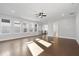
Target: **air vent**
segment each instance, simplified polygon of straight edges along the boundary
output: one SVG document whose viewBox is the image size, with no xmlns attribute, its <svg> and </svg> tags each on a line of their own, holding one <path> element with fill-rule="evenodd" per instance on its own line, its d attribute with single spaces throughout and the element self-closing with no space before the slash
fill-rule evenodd
<svg viewBox="0 0 79 59">
<path fill-rule="evenodd" d="M 6 19 L 2 19 L 2 22 L 9 23 L 10 23 L 10 20 Z"/>
<path fill-rule="evenodd" d="M 68 14 L 71 15 L 71 16 L 76 14 L 73 12 L 72 12 Z"/>
</svg>

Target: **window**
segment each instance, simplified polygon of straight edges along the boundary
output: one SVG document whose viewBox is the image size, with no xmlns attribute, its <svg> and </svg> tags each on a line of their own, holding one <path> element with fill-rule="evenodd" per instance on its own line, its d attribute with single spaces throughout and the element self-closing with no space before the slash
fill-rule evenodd
<svg viewBox="0 0 79 59">
<path fill-rule="evenodd" d="M 48 25 L 43 25 L 42 30 L 44 31 L 48 31 Z"/>
<path fill-rule="evenodd" d="M 14 32 L 16 33 L 20 33 L 20 28 L 21 24 L 20 21 L 14 21 Z"/>
<path fill-rule="evenodd" d="M 1 30 L 2 28 L 1 32 L 4 33 L 10 33 L 10 29 L 11 23 L 10 25 L 10 20 L 6 19 L 2 19 L 1 22 Z"/>
<path fill-rule="evenodd" d="M 32 24 L 31 22 L 29 25 L 29 31 L 32 32 L 33 32 L 34 26 L 33 22 Z"/>
<path fill-rule="evenodd" d="M 42 26 L 40 25 L 38 25 L 38 32 L 40 33 L 42 29 Z"/>
<path fill-rule="evenodd" d="M 25 23 L 23 23 L 23 32 L 27 32 L 27 24 Z"/>
<path fill-rule="evenodd" d="M 35 28 L 34 31 L 37 32 L 37 24 L 35 24 Z"/>
</svg>

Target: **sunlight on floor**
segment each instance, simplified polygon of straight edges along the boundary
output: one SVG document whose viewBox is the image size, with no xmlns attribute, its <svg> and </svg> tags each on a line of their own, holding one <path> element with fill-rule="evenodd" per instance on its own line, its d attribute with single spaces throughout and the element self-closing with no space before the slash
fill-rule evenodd
<svg viewBox="0 0 79 59">
<path fill-rule="evenodd" d="M 36 56 L 43 52 L 44 50 L 34 42 L 32 41 L 31 43 L 27 44 L 29 49 L 34 57 L 35 56 Z"/>
</svg>

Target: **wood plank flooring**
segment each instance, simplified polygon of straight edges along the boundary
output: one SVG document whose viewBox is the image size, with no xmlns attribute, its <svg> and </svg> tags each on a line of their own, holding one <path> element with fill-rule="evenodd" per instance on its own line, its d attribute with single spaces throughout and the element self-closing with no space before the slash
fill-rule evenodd
<svg viewBox="0 0 79 59">
<path fill-rule="evenodd" d="M 52 46 L 48 48 L 47 48 L 36 42 L 40 47 L 44 49 L 44 52 L 39 55 L 40 56 L 79 56 L 79 46 L 77 42 L 75 41 L 77 40 L 72 39 L 60 38 L 56 38 L 48 37 L 48 41 L 49 40 L 48 42 L 54 41 L 55 42 L 57 43 L 52 43 Z M 0 42 L 0 56 L 32 56 L 32 55 L 28 47 L 27 46 L 26 42 L 30 41 L 34 41 L 35 42 L 34 40 L 40 36 L 34 36 L 36 37 L 32 37 L 20 39 L 7 41 Z"/>
</svg>

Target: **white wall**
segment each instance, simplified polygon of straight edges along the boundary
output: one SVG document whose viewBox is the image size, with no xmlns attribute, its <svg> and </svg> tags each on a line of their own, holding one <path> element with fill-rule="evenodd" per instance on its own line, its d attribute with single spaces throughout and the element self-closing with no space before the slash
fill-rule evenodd
<svg viewBox="0 0 79 59">
<path fill-rule="evenodd" d="M 63 19 L 59 21 L 58 22 L 58 33 L 60 37 L 69 38 L 75 39 L 76 37 L 76 29 L 75 31 L 76 27 L 76 23 L 75 18 L 73 15 L 72 17 L 70 17 Z"/>
<path fill-rule="evenodd" d="M 42 23 L 38 22 L 25 20 L 20 18 L 10 16 L 4 15 L 0 15 L 0 41 L 9 40 L 18 38 L 31 36 L 39 35 L 39 31 L 43 30 L 42 29 Z M 1 31 L 1 20 L 2 18 L 6 19 L 10 19 L 11 23 L 11 26 L 10 33 L 3 34 Z M 25 33 L 23 31 L 22 23 L 25 22 L 28 24 L 31 23 L 38 24 L 39 28 L 38 26 L 38 31 L 36 32 L 29 32 L 29 31 Z M 21 28 L 20 26 L 21 30 L 20 28 L 20 33 L 14 33 L 14 29 L 16 29 L 12 26 L 14 25 L 13 22 L 14 21 L 16 21 L 17 20 L 21 22 Z M 29 29 L 28 28 L 28 30 L 29 30 Z"/>
<path fill-rule="evenodd" d="M 48 36 L 53 36 L 53 23 L 48 23 Z"/>
<path fill-rule="evenodd" d="M 68 17 L 52 23 L 48 23 L 48 34 L 49 36 L 55 36 L 57 32 L 59 37 L 63 37 L 63 38 L 71 38 L 73 39 L 76 38 L 76 31 L 75 31 L 75 17 Z M 53 27 L 54 24 L 57 24 L 57 27 L 56 27 L 55 26 Z M 53 29 L 56 28 L 55 30 Z M 57 28 L 57 27 L 59 27 Z M 56 30 L 56 31 L 55 31 Z"/>
<path fill-rule="evenodd" d="M 77 13 L 76 20 L 76 39 L 79 44 L 79 13 Z"/>
</svg>

